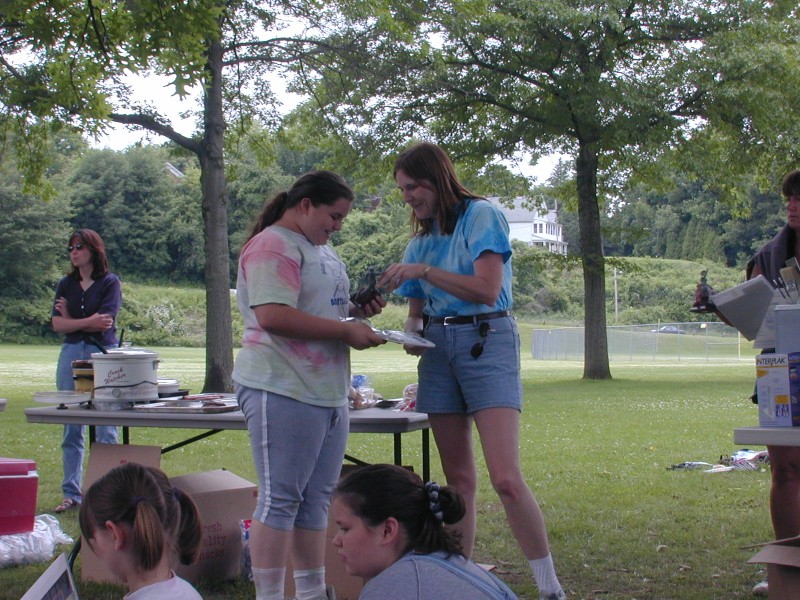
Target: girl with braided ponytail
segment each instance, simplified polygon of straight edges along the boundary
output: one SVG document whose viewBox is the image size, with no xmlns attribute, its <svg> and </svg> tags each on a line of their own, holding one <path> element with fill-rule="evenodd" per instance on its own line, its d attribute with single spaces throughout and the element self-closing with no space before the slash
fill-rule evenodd
<svg viewBox="0 0 800 600">
<path fill-rule="evenodd" d="M 508 600 L 518 598 L 503 582 L 465 557 L 457 534 L 444 526 L 456 523 L 463 518 L 466 509 L 462 495 L 452 486 L 440 486 L 434 482 L 423 483 L 419 476 L 404 468 L 386 464 L 376 464 L 359 468 L 341 481 L 333 494 L 332 512 L 338 528 L 333 543 L 349 574 L 365 578 L 366 582 L 358 600 L 382 600 L 389 597 L 395 600 Z"/>
<path fill-rule="evenodd" d="M 123 600 L 201 600 L 199 593 L 186 581 L 177 576 L 172 569 L 173 560 L 177 559 L 184 564 L 190 564 L 195 560 L 201 543 L 202 533 L 197 507 L 189 496 L 172 487 L 167 477 L 161 470 L 132 463 L 125 463 L 113 469 L 90 486 L 80 507 L 79 520 L 82 536 L 89 547 L 115 576 L 125 584 L 129 590 Z"/>
</svg>

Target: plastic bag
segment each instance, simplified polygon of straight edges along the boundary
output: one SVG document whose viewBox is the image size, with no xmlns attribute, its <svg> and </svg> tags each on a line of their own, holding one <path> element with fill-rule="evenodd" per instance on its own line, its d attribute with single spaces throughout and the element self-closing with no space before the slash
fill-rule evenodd
<svg viewBox="0 0 800 600">
<path fill-rule="evenodd" d="M 378 401 L 384 399 L 378 394 L 376 394 L 367 375 L 356 374 L 351 376 L 351 386 L 348 395 L 348 401 L 350 409 L 362 409 L 369 408 L 375 405 Z"/>
<path fill-rule="evenodd" d="M 416 405 L 416 399 L 418 384 L 416 383 L 406 385 L 403 391 L 403 401 L 394 409 L 401 411 L 415 411 Z"/>
<path fill-rule="evenodd" d="M 251 519 L 240 520 L 240 527 L 242 547 L 242 551 L 240 561 L 240 578 L 245 581 L 253 582 L 252 564 L 249 545 Z"/>
<path fill-rule="evenodd" d="M 0 567 L 51 561 L 56 545 L 73 543 L 73 539 L 62 530 L 59 522 L 53 515 L 43 514 L 35 517 L 33 531 L 24 533 L 4 535 L 0 536 Z"/>
<path fill-rule="evenodd" d="M 351 387 L 356 388 L 368 386 L 370 385 L 370 381 L 368 375 L 359 374 L 355 374 L 351 376 Z"/>
</svg>

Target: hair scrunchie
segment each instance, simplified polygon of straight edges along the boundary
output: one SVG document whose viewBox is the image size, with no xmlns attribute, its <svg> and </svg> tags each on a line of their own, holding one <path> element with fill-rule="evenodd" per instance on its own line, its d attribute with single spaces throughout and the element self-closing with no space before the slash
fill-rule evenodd
<svg viewBox="0 0 800 600">
<path fill-rule="evenodd" d="M 144 496 L 135 496 L 132 501 L 131 506 L 131 508 L 136 508 L 136 507 L 140 502 L 145 501 L 148 499 Z"/>
<path fill-rule="evenodd" d="M 439 494 L 440 486 L 435 482 L 431 481 L 424 484 L 424 487 L 429 499 L 429 508 L 438 522 L 442 523 L 444 518 L 441 505 L 439 501 Z"/>
</svg>

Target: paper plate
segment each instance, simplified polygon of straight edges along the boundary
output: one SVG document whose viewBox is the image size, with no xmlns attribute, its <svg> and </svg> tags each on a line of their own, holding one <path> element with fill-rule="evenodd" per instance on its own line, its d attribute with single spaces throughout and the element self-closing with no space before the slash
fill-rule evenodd
<svg viewBox="0 0 800 600">
<path fill-rule="evenodd" d="M 92 398 L 91 392 L 59 391 L 49 391 L 45 392 L 34 392 L 33 397 L 34 401 L 49 404 L 77 404 L 90 401 Z"/>
<path fill-rule="evenodd" d="M 436 346 L 434 343 L 427 339 L 412 333 L 404 332 L 396 330 L 375 330 L 375 333 L 387 341 L 405 345 L 431 348 Z"/>
<path fill-rule="evenodd" d="M 197 401 L 166 401 L 155 403 L 136 405 L 133 407 L 134 411 L 141 412 L 168 413 L 186 413 L 190 414 L 197 413 L 201 414 L 231 412 L 238 410 L 240 405 L 234 400 L 224 400 L 222 401 L 211 401 L 207 402 Z"/>
</svg>

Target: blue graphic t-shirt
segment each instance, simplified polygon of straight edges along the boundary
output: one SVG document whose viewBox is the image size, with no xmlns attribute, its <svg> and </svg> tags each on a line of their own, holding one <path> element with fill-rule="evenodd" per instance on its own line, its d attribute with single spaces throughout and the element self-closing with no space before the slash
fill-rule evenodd
<svg viewBox="0 0 800 600">
<path fill-rule="evenodd" d="M 441 234 L 436 223 L 429 235 L 418 235 L 409 242 L 403 258 L 403 263 L 425 263 L 450 272 L 467 275 L 474 275 L 473 262 L 484 252 L 488 251 L 502 255 L 504 264 L 502 289 L 497 301 L 493 307 L 462 300 L 423 280 L 410 280 L 405 282 L 396 290 L 397 294 L 411 298 L 425 298 L 426 302 L 423 311 L 428 316 L 439 316 L 471 315 L 510 309 L 512 305 L 512 283 L 511 248 L 508 223 L 502 213 L 488 201 L 478 200 L 464 200 L 466 207 L 458 219 L 453 233 L 449 235 Z"/>
</svg>

